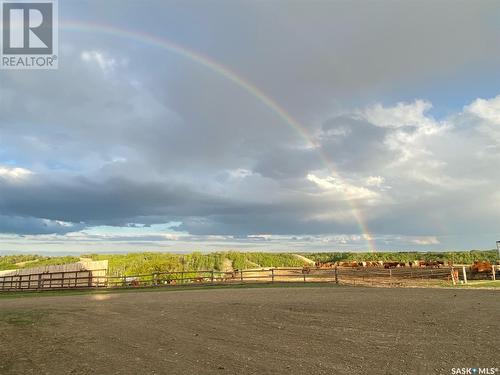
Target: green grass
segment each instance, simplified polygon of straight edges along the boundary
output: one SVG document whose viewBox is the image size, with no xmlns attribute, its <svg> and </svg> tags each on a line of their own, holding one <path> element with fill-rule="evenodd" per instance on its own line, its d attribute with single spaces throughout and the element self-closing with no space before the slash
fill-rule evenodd
<svg viewBox="0 0 500 375">
<path fill-rule="evenodd" d="M 488 281 L 490 280 L 469 280 L 467 284 L 461 284 L 457 285 L 458 287 L 465 288 L 500 288 L 500 280 L 492 281 L 494 280 Z"/>
</svg>

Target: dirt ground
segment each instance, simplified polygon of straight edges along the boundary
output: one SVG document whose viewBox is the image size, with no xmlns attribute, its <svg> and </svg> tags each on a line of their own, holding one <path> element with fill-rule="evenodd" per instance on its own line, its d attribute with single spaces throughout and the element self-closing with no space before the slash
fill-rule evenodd
<svg viewBox="0 0 500 375">
<path fill-rule="evenodd" d="M 453 367 L 500 367 L 500 292 L 492 290 L 473 290 L 340 287 L 288 287 L 278 288 L 240 288 L 185 290 L 0 299 L 0 374 L 278 374 L 451 374 Z"/>
</svg>

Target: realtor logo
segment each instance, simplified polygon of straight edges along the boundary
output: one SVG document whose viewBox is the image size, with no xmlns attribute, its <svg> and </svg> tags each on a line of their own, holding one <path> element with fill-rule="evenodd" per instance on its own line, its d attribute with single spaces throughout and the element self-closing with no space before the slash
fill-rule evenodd
<svg viewBox="0 0 500 375">
<path fill-rule="evenodd" d="M 56 0 L 1 0 L 2 39 L 1 56 L 1 69 L 57 69 L 58 65 L 58 17 Z"/>
</svg>

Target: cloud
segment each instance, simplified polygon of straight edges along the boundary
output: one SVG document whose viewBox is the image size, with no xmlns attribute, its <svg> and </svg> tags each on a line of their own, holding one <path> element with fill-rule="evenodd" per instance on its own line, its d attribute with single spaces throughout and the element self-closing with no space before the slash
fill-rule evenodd
<svg viewBox="0 0 500 375">
<path fill-rule="evenodd" d="M 375 105 L 368 108 L 361 113 L 361 116 L 367 119 L 372 124 L 376 126 L 392 128 L 410 127 L 431 129 L 435 126 L 435 122 L 424 114 L 432 108 L 432 104 L 426 101 L 421 100 L 417 100 L 412 103 L 398 103 L 394 106 L 390 107 L 385 107 L 380 104 Z"/>
<path fill-rule="evenodd" d="M 376 193 L 364 187 L 359 187 L 342 180 L 342 179 L 330 176 L 323 178 L 317 176 L 313 174 L 308 174 L 307 179 L 312 182 L 316 184 L 321 188 L 325 190 L 341 193 L 340 199 L 346 199 L 350 200 L 355 199 L 363 199 L 374 198 L 378 195 Z"/>
<path fill-rule="evenodd" d="M 491 48 L 499 39 L 489 15 L 497 13 L 495 4 L 460 4 L 427 2 L 425 6 L 403 3 L 390 5 L 367 4 L 363 12 L 349 3 L 281 4 L 238 4 L 222 1 L 214 5 L 168 4 L 153 0 L 147 6 L 111 0 L 105 4 L 95 2 L 97 13 L 80 4 L 61 4 L 66 15 L 108 24 L 119 17 L 128 28 L 165 38 L 218 62 L 217 69 L 175 53 L 118 35 L 103 35 L 91 30 L 82 33 L 61 30 L 61 63 L 58 72 L 0 72 L 0 233 L 22 237 L 28 243 L 87 241 L 97 247 L 112 241 L 146 247 L 158 240 L 164 247 L 194 242 L 248 247 L 258 243 L 316 248 L 327 246 L 366 247 L 365 224 L 381 246 L 441 246 L 474 242 L 487 246 L 498 232 L 499 212 L 500 98 L 487 96 L 495 92 L 499 52 Z M 226 78 L 228 69 L 260 90 L 258 94 Z M 127 228 L 132 222 L 139 226 L 137 235 L 114 233 L 111 228 Z M 149 234 L 147 227 L 176 221 L 180 225 Z M 268 96 L 291 115 L 293 127 L 269 101 Z M 105 228 L 105 232 L 96 234 L 95 228 Z"/>
<path fill-rule="evenodd" d="M 97 64 L 102 71 L 107 72 L 112 72 L 115 68 L 117 66 L 117 62 L 115 58 L 111 57 L 106 57 L 102 52 L 96 51 L 83 51 L 81 54 L 81 59 L 86 62 L 93 63 Z"/>
<path fill-rule="evenodd" d="M 419 238 L 415 238 L 410 241 L 418 245 L 436 245 L 440 244 L 440 241 L 435 237 L 423 237 Z"/>
<path fill-rule="evenodd" d="M 500 125 L 500 95 L 488 100 L 479 98 L 474 101 L 469 105 L 465 107 L 465 111 L 474 115 L 480 118 L 496 124 Z"/>
<path fill-rule="evenodd" d="M 84 229 L 85 225 L 78 223 L 69 223 L 56 220 L 51 220 L 32 217 L 28 217 L 5 215 L 0 215 L 0 233 L 8 234 L 27 235 L 54 234 L 65 234 L 78 231 Z"/>
<path fill-rule="evenodd" d="M 0 179 L 7 179 L 12 181 L 13 180 L 20 180 L 26 178 L 32 174 L 32 172 L 25 168 L 1 166 L 0 164 Z"/>
<path fill-rule="evenodd" d="M 368 186 L 381 187 L 385 181 L 385 178 L 381 176 L 369 176 L 366 180 L 366 185 Z"/>
</svg>

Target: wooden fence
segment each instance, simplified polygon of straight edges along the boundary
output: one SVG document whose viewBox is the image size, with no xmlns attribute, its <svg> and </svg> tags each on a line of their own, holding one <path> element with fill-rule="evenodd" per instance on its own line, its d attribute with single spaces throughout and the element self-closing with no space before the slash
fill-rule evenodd
<svg viewBox="0 0 500 375">
<path fill-rule="evenodd" d="M 17 274 L 0 276 L 0 291 L 42 290 L 51 289 L 84 288 L 102 287 L 107 285 L 107 270 L 92 270 L 66 271 L 49 273 Z"/>
<path fill-rule="evenodd" d="M 327 282 L 346 285 L 399 286 L 417 285 L 428 285 L 446 282 L 451 284 L 458 281 L 453 279 L 454 268 L 403 268 L 386 269 L 378 267 L 359 267 L 311 268 L 275 268 L 236 270 L 232 272 L 225 272 L 213 270 L 200 271 L 157 272 L 150 274 L 123 276 L 104 276 L 102 270 L 86 271 L 76 271 L 52 273 L 0 276 L 0 291 L 47 290 L 77 289 L 90 288 L 114 288 L 176 286 L 189 285 L 216 285 L 254 283 L 316 282 Z"/>
</svg>

